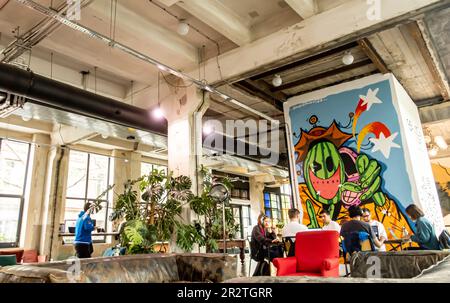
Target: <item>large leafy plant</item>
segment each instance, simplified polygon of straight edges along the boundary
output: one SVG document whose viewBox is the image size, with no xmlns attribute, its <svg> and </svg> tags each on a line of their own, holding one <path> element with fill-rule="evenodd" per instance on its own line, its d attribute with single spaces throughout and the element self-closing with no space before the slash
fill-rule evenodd
<svg viewBox="0 0 450 303">
<path fill-rule="evenodd" d="M 200 195 L 192 198 L 190 205 L 191 209 L 201 218 L 195 230 L 202 236 L 195 235 L 191 240 L 201 238 L 198 244 L 206 246 L 206 251 L 211 252 L 218 249 L 218 244 L 216 240 L 223 239 L 223 215 L 222 208 L 225 207 L 225 227 L 226 237 L 232 239 L 234 234 L 239 231 L 239 226 L 235 221 L 231 208 L 229 207 L 230 198 L 223 203 L 219 203 L 210 195 L 211 189 L 215 182 L 214 181 L 211 173 L 206 167 L 202 166 L 199 172 L 201 174 L 203 181 L 203 189 Z M 232 182 L 227 178 L 222 178 L 221 182 L 230 192 L 232 188 Z"/>
<path fill-rule="evenodd" d="M 167 241 L 171 239 L 177 229 L 187 230 L 188 226 L 181 223 L 181 216 L 182 206 L 188 203 L 192 199 L 193 195 L 190 189 L 192 185 L 190 178 L 185 176 L 173 177 L 172 173 L 166 174 L 164 170 L 155 170 L 148 175 L 143 176 L 135 180 L 130 180 L 125 184 L 123 193 L 118 196 L 111 216 L 111 220 L 125 220 L 120 232 L 121 244 L 127 248 L 127 253 L 133 254 L 138 253 L 150 253 L 155 251 L 154 248 L 157 241 Z M 183 242 L 183 237 L 176 242 Z"/>
</svg>

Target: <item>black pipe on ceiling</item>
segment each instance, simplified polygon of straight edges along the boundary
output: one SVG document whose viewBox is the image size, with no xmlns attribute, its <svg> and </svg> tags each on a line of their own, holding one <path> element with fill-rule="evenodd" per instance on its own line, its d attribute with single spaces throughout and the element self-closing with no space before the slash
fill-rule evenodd
<svg viewBox="0 0 450 303">
<path fill-rule="evenodd" d="M 51 79 L 36 74 L 31 71 L 24 70 L 8 64 L 0 63 L 0 89 L 29 98 L 30 102 L 37 101 L 36 103 L 54 108 L 79 114 L 122 125 L 129 127 L 167 136 L 167 119 L 153 120 L 148 110 L 137 107 L 109 98 Z"/>
</svg>

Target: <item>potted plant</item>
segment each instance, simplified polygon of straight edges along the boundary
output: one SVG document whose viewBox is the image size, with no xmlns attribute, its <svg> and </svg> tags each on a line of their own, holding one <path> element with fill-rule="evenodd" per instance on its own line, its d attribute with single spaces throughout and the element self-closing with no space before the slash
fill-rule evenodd
<svg viewBox="0 0 450 303">
<path fill-rule="evenodd" d="M 235 221 L 231 208 L 229 207 L 230 197 L 223 203 L 218 203 L 210 194 L 214 181 L 211 172 L 202 165 L 199 172 L 202 176 L 203 182 L 203 190 L 201 194 L 192 198 L 190 202 L 190 207 L 201 219 L 197 224 L 195 229 L 196 233 L 191 239 L 195 239 L 200 246 L 206 246 L 206 252 L 212 252 L 218 249 L 218 245 L 217 240 L 220 240 L 224 238 L 223 231 L 223 216 L 222 207 L 225 207 L 225 225 L 226 238 L 232 239 L 235 233 L 239 231 L 239 226 Z M 225 178 L 220 181 L 228 190 L 232 190 L 232 184 L 228 178 Z M 191 243 L 186 243 L 185 247 L 189 247 Z M 195 231 L 194 230 L 191 226 L 191 231 Z"/>
<path fill-rule="evenodd" d="M 172 173 L 166 174 L 164 170 L 159 171 L 155 169 L 148 175 L 143 176 L 135 180 L 129 180 L 125 185 L 124 192 L 118 196 L 111 216 L 111 220 L 124 220 L 120 229 L 120 233 L 121 245 L 127 248 L 127 254 L 148 253 L 157 252 L 156 247 L 159 247 L 158 251 L 162 251 L 164 247 L 156 242 L 165 242 L 171 239 L 173 235 L 178 228 L 185 230 L 190 228 L 181 223 L 181 216 L 182 206 L 187 203 L 192 199 L 193 195 L 190 189 L 192 184 L 190 178 L 186 176 L 173 177 Z"/>
</svg>

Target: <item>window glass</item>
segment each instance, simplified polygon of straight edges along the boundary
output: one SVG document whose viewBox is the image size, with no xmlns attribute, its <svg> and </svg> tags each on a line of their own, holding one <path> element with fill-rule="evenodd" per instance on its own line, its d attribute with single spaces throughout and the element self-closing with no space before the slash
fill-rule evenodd
<svg viewBox="0 0 450 303">
<path fill-rule="evenodd" d="M 21 200 L 20 198 L 9 198 L 0 196 L 0 243 L 15 243 L 17 240 L 17 234 L 18 230 Z"/>
<path fill-rule="evenodd" d="M 0 159 L 0 194 L 22 195 L 24 190 L 25 180 L 29 149 L 29 144 L 5 140 L 1 140 Z"/>
<path fill-rule="evenodd" d="M 86 181 L 87 175 L 88 155 L 87 153 L 75 151 L 70 151 L 69 159 L 68 178 L 67 185 L 67 189 L 66 196 L 71 197 L 84 198 L 86 193 Z"/>
<path fill-rule="evenodd" d="M 87 198 L 91 199 L 95 199 L 103 192 L 107 189 L 108 185 L 108 174 L 109 170 L 108 169 L 109 161 L 108 157 L 104 156 L 91 154 L 89 158 L 89 174 L 88 189 L 88 193 Z"/>
</svg>

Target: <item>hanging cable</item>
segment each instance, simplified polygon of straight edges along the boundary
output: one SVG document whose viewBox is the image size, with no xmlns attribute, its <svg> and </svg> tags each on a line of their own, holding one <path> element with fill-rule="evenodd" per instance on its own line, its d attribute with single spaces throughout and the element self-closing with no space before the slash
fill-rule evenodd
<svg viewBox="0 0 450 303">
<path fill-rule="evenodd" d="M 97 95 L 97 67 L 94 67 L 94 90 Z"/>
</svg>

